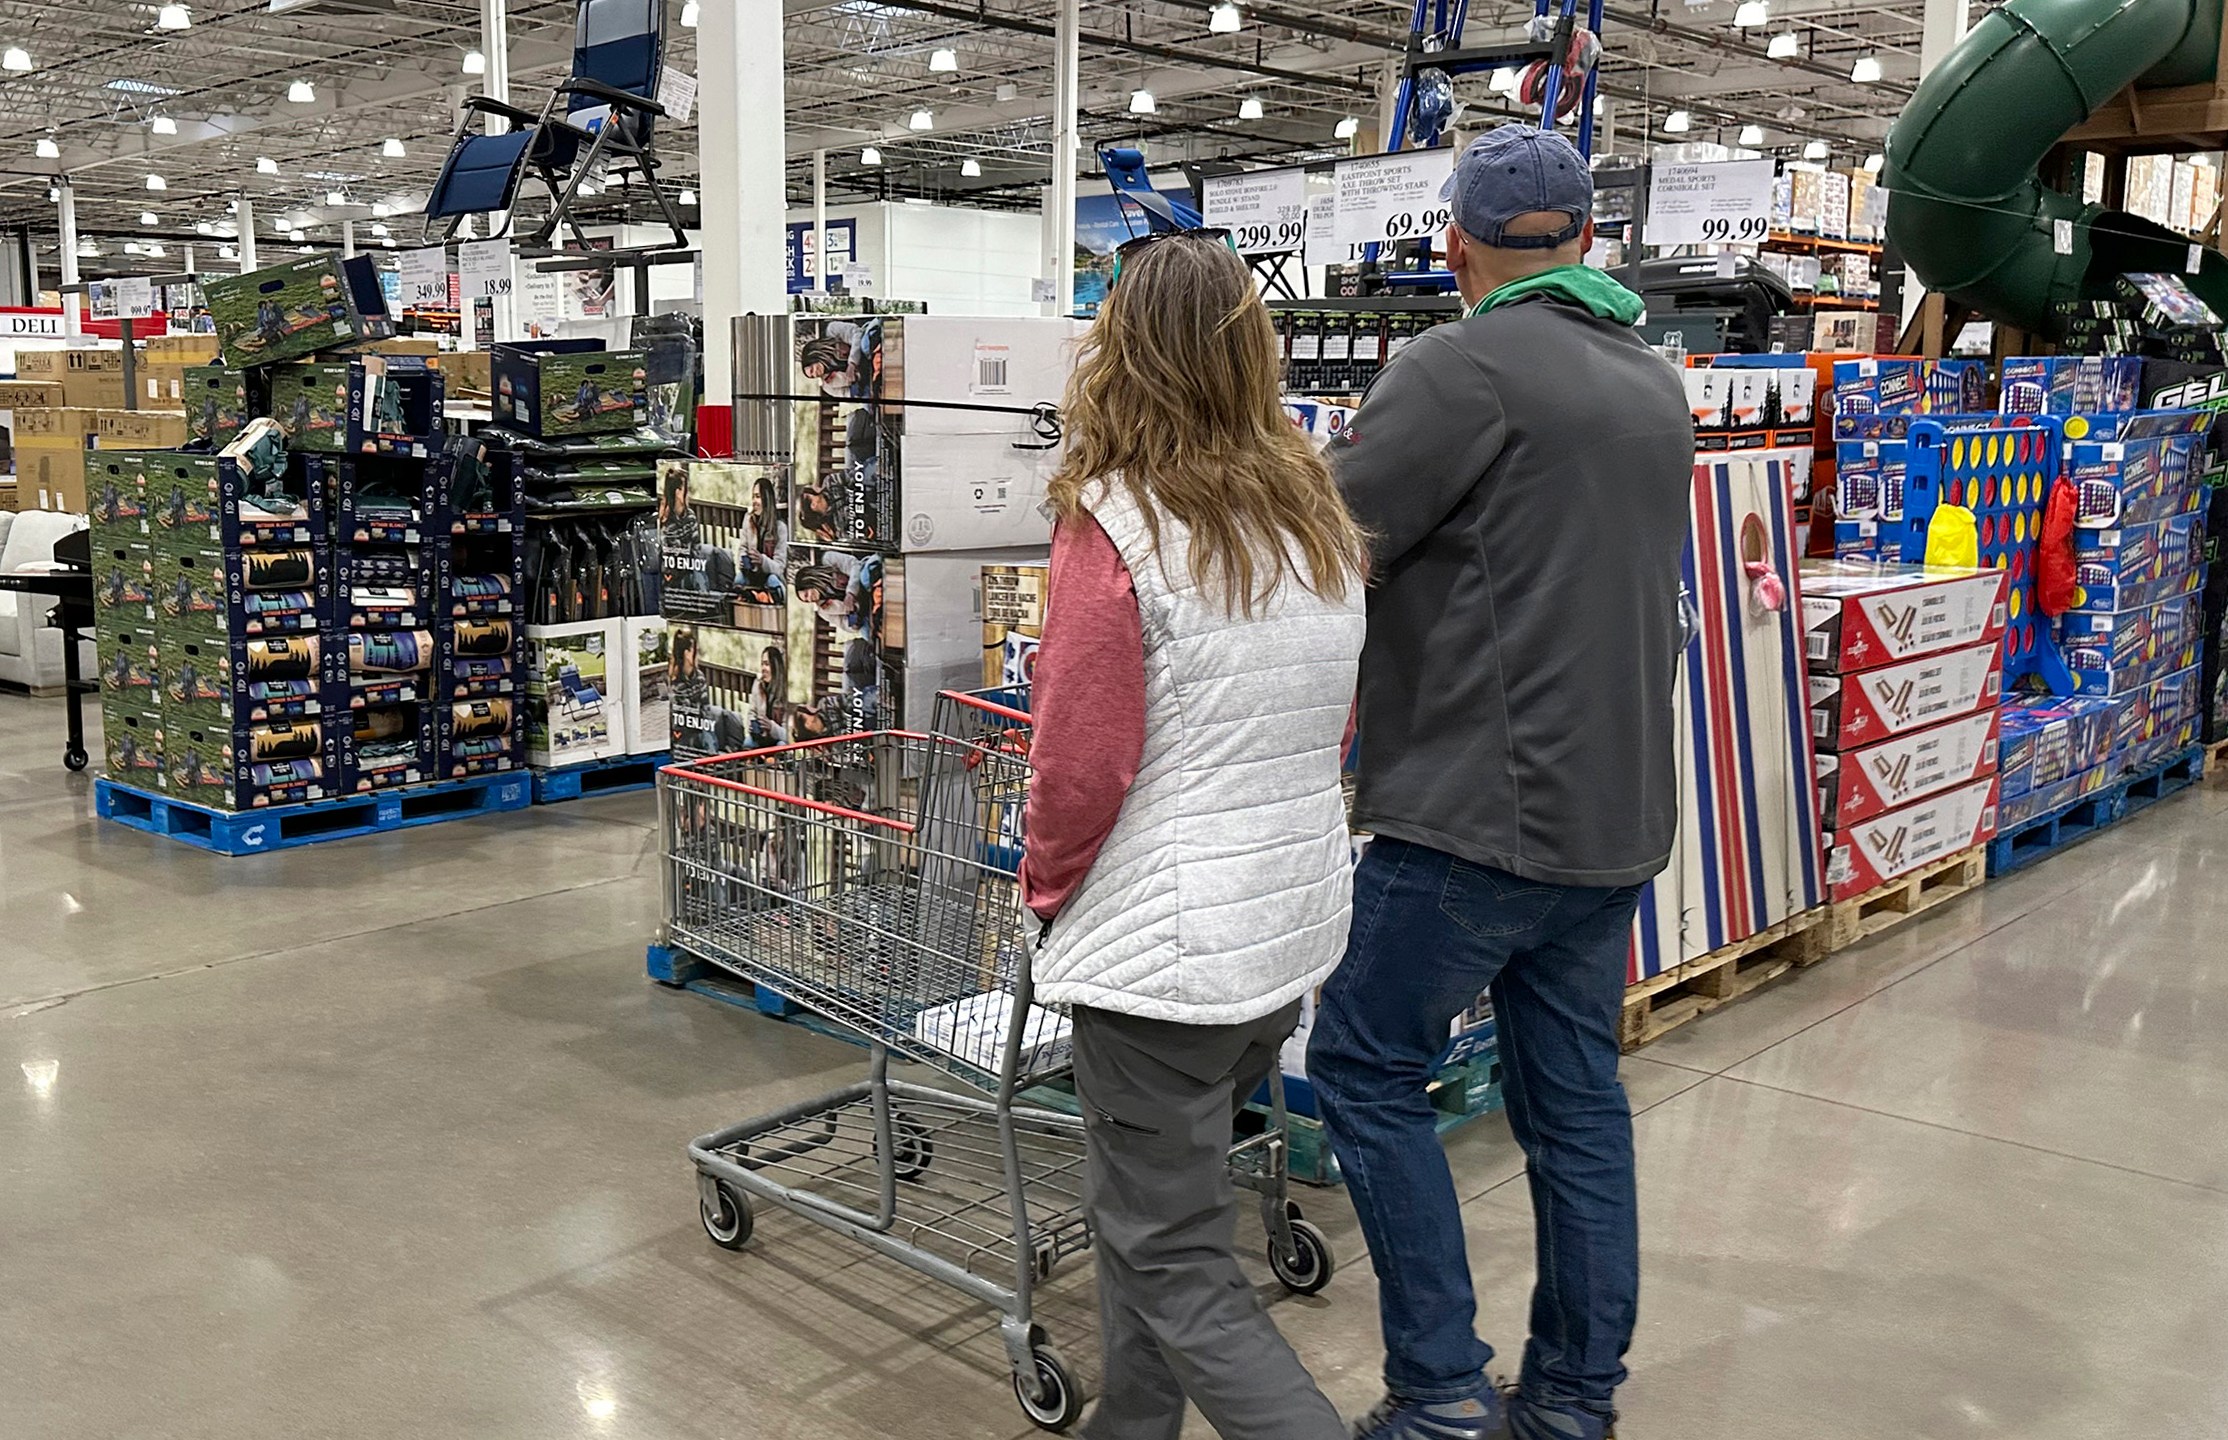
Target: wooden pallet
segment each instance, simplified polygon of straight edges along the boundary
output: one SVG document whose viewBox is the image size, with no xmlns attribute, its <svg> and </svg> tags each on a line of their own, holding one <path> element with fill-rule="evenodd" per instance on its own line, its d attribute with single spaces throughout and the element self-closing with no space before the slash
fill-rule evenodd
<svg viewBox="0 0 2228 1440">
<path fill-rule="evenodd" d="M 1987 847 L 1983 845 L 1940 859 L 1863 894 L 1830 904 L 1821 942 L 1825 953 L 1838 951 L 1899 924 L 1938 905 L 1970 892 L 1986 880 Z"/>
<path fill-rule="evenodd" d="M 1626 1052 L 1649 1043 L 1671 1030 L 1752 991 L 1796 967 L 1813 965 L 1831 951 L 1822 941 L 1829 909 L 1821 907 L 1800 913 L 1742 941 L 1694 959 L 1627 988 L 1620 1024 L 1620 1044 Z"/>
</svg>

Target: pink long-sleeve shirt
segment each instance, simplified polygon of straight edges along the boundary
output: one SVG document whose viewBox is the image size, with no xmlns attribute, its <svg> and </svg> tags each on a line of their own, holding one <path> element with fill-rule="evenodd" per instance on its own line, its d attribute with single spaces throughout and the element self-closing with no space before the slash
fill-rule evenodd
<svg viewBox="0 0 2228 1440">
<path fill-rule="evenodd" d="M 1032 777 L 1025 815 L 1027 849 L 1020 873 L 1023 901 L 1041 920 L 1054 918 L 1083 882 L 1113 826 L 1141 764 L 1146 724 L 1142 626 L 1134 585 L 1116 546 L 1097 522 L 1086 515 L 1058 524 L 1052 546 L 1045 624 L 1036 665 L 1033 698 Z"/>
</svg>

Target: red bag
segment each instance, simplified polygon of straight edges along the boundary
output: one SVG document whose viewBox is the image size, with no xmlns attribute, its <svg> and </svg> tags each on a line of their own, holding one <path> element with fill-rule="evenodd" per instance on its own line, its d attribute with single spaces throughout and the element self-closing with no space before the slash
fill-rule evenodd
<svg viewBox="0 0 2228 1440">
<path fill-rule="evenodd" d="M 2073 542 L 2077 497 L 2076 487 L 2062 475 L 2053 481 L 2046 503 L 2037 549 L 2036 594 L 2038 606 L 2044 614 L 2055 618 L 2070 609 L 2075 602 L 2077 573 Z"/>
</svg>

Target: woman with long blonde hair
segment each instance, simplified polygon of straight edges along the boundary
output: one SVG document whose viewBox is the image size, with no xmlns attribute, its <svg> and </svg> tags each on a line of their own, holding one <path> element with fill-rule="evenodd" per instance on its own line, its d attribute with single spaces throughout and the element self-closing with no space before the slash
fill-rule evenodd
<svg viewBox="0 0 2228 1440">
<path fill-rule="evenodd" d="M 1083 1433 L 1092 1440 L 1175 1440 L 1188 1397 L 1227 1440 L 1343 1440 L 1347 1431 L 1260 1304 L 1234 1259 L 1234 1197 L 1226 1170 L 1232 1115 L 1270 1072 L 1308 994 L 1340 960 L 1346 941 L 1351 886 L 1339 756 L 1361 646 L 1364 541 L 1320 459 L 1280 408 L 1278 344 L 1248 271 L 1219 231 L 1147 236 L 1126 244 L 1063 401 L 1066 457 L 1047 489 L 1056 517 L 1047 616 L 1038 659 L 1023 899 L 1044 924 L 1035 965 L 1038 997 L 1073 1008 L 1075 1073 L 1087 1130 L 1086 1209 L 1093 1224 L 1103 1312 L 1104 1392 Z"/>
</svg>

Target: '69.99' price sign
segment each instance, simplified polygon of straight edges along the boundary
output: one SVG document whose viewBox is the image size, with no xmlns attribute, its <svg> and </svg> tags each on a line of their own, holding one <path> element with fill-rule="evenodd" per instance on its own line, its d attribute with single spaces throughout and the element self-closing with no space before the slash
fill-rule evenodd
<svg viewBox="0 0 2228 1440">
<path fill-rule="evenodd" d="M 1208 226 L 1228 229 L 1241 255 L 1290 253 L 1302 249 L 1305 233 L 1306 178 L 1304 170 L 1296 167 L 1207 177 L 1203 183 L 1203 219 Z"/>
<path fill-rule="evenodd" d="M 1438 194 L 1449 174 L 1455 152 L 1449 147 L 1340 160 L 1334 168 L 1334 192 L 1336 196 L 1336 240 L 1347 245 L 1397 241 L 1432 236 L 1444 230 L 1450 219 L 1450 209 Z"/>
</svg>

